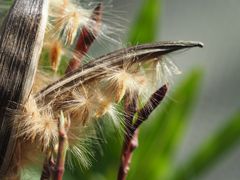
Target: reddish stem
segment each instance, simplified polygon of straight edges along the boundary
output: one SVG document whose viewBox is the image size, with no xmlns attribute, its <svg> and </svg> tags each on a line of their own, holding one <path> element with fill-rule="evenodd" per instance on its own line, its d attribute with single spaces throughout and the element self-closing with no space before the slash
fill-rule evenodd
<svg viewBox="0 0 240 180">
<path fill-rule="evenodd" d="M 118 179 L 125 180 L 128 173 L 129 167 L 129 166 L 131 162 L 132 155 L 132 151 L 138 146 L 138 142 L 137 133 L 135 134 L 134 138 L 130 138 L 130 136 L 129 136 L 131 132 L 130 130 L 132 127 L 134 116 L 137 110 L 137 101 L 138 97 L 137 94 L 134 94 L 133 98 L 131 99 L 128 93 L 125 97 L 124 109 L 125 111 L 124 116 L 125 114 L 125 129 L 126 133 L 124 138 L 124 142 L 122 152 L 121 162 L 118 173 Z"/>
<path fill-rule="evenodd" d="M 125 136 L 124 143 L 122 151 L 121 162 L 118 173 L 118 180 L 126 180 L 127 175 L 130 168 L 131 161 L 133 152 L 138 146 L 138 131 L 140 130 L 136 130 L 132 136 L 131 134 L 131 138 L 127 135 Z"/>
<path fill-rule="evenodd" d="M 73 59 L 71 59 L 69 63 L 65 73 L 68 73 L 73 71 L 79 67 L 80 67 L 82 58 L 83 58 L 88 51 L 91 45 L 92 45 L 96 38 L 99 33 L 102 21 L 102 16 L 103 10 L 102 3 L 99 3 L 96 8 L 95 8 L 91 17 L 91 24 L 87 26 L 89 27 L 84 26 L 82 30 L 77 41 L 76 47 L 75 48 L 75 52 L 76 52 L 78 57 L 73 57 Z"/>
<path fill-rule="evenodd" d="M 129 113 L 130 111 L 130 116 L 126 115 L 125 115 L 126 125 L 126 134 L 124 140 L 121 158 L 121 162 L 118 173 L 118 180 L 126 180 L 130 166 L 133 152 L 138 146 L 138 136 L 139 128 L 143 122 L 147 120 L 150 115 L 162 101 L 166 94 L 167 90 L 167 86 L 165 85 L 164 85 L 154 93 L 152 95 L 149 100 L 146 104 L 138 113 L 138 118 L 135 123 L 133 122 L 134 118 L 134 115 L 136 111 L 132 111 L 133 109 L 131 108 L 135 107 L 136 109 L 136 99 L 134 99 L 132 103 L 129 105 L 125 105 L 125 114 Z"/>
<path fill-rule="evenodd" d="M 132 132 L 133 130 L 133 132 L 146 120 L 147 120 L 150 115 L 159 105 L 161 103 L 165 96 L 168 90 L 167 85 L 164 85 L 154 93 L 152 95 L 149 100 L 145 105 L 138 113 L 138 118 L 133 126 Z"/>
<path fill-rule="evenodd" d="M 57 157 L 56 165 L 54 175 L 54 180 L 62 180 L 64 173 L 65 168 L 65 163 L 66 155 L 68 147 L 68 140 L 67 133 L 69 126 L 70 122 L 68 120 L 66 124 L 66 119 L 65 119 L 63 114 L 61 111 L 61 116 L 59 122 L 59 143 Z M 64 126 L 67 124 L 67 127 Z"/>
</svg>

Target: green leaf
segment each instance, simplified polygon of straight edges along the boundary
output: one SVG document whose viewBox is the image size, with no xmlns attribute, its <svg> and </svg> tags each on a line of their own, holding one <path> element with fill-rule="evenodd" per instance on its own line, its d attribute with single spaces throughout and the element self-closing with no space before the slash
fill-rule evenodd
<svg viewBox="0 0 240 180">
<path fill-rule="evenodd" d="M 140 145 L 135 152 L 133 160 L 131 167 L 129 179 L 135 179 L 140 173 L 142 179 L 164 179 L 170 175 L 172 168 L 172 157 L 181 138 L 184 130 L 187 126 L 188 117 L 192 109 L 197 93 L 199 89 L 199 85 L 202 74 L 200 71 L 193 71 L 175 91 L 173 94 L 169 95 L 170 98 L 166 99 L 142 128 L 140 132 Z"/>
<path fill-rule="evenodd" d="M 226 124 L 213 135 L 210 137 L 208 141 L 204 143 L 190 159 L 178 169 L 174 175 L 173 180 L 182 180 L 187 179 L 189 180 L 199 176 L 216 163 L 218 162 L 219 158 L 226 154 L 229 150 L 233 148 L 233 146 L 239 143 L 240 137 L 240 113 L 238 113 L 228 120 Z"/>
<path fill-rule="evenodd" d="M 133 44 L 139 44 L 143 43 L 152 42 L 155 40 L 158 33 L 159 22 L 160 18 L 161 2 L 161 0 L 145 0 L 143 4 L 142 8 L 133 26 L 130 31 L 129 36 L 129 42 Z"/>
</svg>

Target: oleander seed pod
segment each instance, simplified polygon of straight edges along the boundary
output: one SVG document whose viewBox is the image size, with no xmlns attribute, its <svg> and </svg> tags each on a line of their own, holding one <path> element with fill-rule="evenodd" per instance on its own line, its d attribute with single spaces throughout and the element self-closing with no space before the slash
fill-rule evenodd
<svg viewBox="0 0 240 180">
<path fill-rule="evenodd" d="M 57 81 L 52 83 L 35 94 L 32 97 L 39 115 L 44 114 L 42 115 L 50 114 L 49 119 L 53 121 L 59 116 L 60 112 L 64 113 L 65 117 L 69 117 L 71 121 L 71 125 L 69 129 L 68 137 L 70 146 L 69 150 L 78 148 L 76 146 L 79 140 L 85 138 L 84 134 L 89 132 L 84 130 L 89 127 L 94 121 L 107 115 L 118 120 L 121 120 L 117 116 L 118 112 L 114 106 L 121 101 L 126 93 L 132 97 L 136 94 L 141 98 L 149 97 L 158 87 L 153 87 L 154 85 L 149 77 L 155 76 L 155 74 L 160 74 L 160 76 L 165 76 L 164 68 L 167 68 L 165 64 L 167 61 L 165 55 L 178 50 L 182 50 L 187 48 L 202 47 L 202 44 L 198 42 L 186 41 L 172 41 L 170 42 L 162 42 L 135 46 L 116 51 L 95 59 L 88 63 L 83 65 L 78 69 L 64 76 Z M 56 146 L 54 139 L 56 140 L 57 132 L 54 128 L 49 129 L 50 133 L 45 134 L 40 131 L 36 130 L 39 125 L 38 121 L 32 121 L 31 127 L 37 127 L 35 128 L 28 128 L 23 134 L 26 136 L 35 137 L 36 131 L 44 139 L 53 139 L 48 141 L 51 144 L 42 144 L 43 149 L 48 149 L 49 146 Z M 149 69 L 145 66 L 149 66 L 149 64 L 155 68 L 151 68 L 151 75 L 149 75 Z M 24 119 L 19 122 L 24 127 L 27 123 Z M 157 64 L 163 64 L 164 66 L 159 68 Z M 80 153 L 82 151 L 81 146 L 79 150 Z M 168 83 L 165 80 L 162 84 Z M 155 79 L 159 79 L 159 77 L 155 77 Z M 162 71 L 160 73 L 155 71 Z M 76 157 L 80 159 L 82 157 Z"/>
<path fill-rule="evenodd" d="M 4 21 L 0 31 L 0 179 L 18 177 L 18 165 L 21 153 L 19 148 L 21 145 L 18 139 L 15 138 L 16 130 L 13 126 L 16 118 L 13 112 L 17 112 L 27 101 L 31 91 L 43 42 L 47 22 L 48 4 L 48 0 L 15 0 Z"/>
<path fill-rule="evenodd" d="M 88 165 L 84 153 L 92 157 L 91 150 L 86 149 L 88 139 L 95 135 L 95 130 L 92 125 L 101 118 L 107 115 L 118 120 L 116 106 L 127 93 L 130 98 L 137 94 L 141 99 L 147 99 L 160 85 L 166 83 L 165 74 L 170 72 L 170 68 L 176 68 L 171 64 L 168 68 L 168 62 L 165 58 L 166 55 L 175 51 L 196 47 L 202 47 L 201 42 L 185 41 L 169 41 L 124 48 L 92 60 L 86 64 L 82 64 L 79 68 L 55 80 L 44 80 L 51 77 L 39 71 L 34 81 L 35 74 L 43 42 L 44 35 L 51 52 L 52 68 L 56 71 L 63 52 L 62 47 L 70 45 L 76 41 L 77 31 L 88 28 L 88 36 L 96 36 L 98 27 L 91 27 L 95 24 L 100 27 L 99 23 L 92 23 L 99 20 L 101 16 L 102 4 L 91 10 L 85 10 L 81 6 L 77 6 L 70 0 L 44 0 L 16 0 L 1 28 L 0 41 L 0 109 L 1 116 L 0 121 L 1 125 L 0 134 L 0 178 L 13 177 L 18 177 L 20 168 L 32 161 L 39 161 L 34 157 L 43 157 L 55 153 L 58 145 L 58 119 L 61 113 L 71 121 L 68 134 L 69 147 L 68 151 L 76 155 L 79 160 Z M 77 20 L 81 16 L 81 21 Z M 91 39 L 91 44 L 95 37 Z M 84 40 L 86 37 L 79 38 Z"/>
</svg>

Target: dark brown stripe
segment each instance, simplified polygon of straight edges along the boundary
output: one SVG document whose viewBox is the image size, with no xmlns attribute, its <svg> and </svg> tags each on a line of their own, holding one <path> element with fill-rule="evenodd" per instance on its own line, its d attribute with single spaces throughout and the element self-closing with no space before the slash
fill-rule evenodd
<svg viewBox="0 0 240 180">
<path fill-rule="evenodd" d="M 0 177 L 4 177 L 9 170 L 9 168 L 15 164 L 10 164 L 15 150 L 16 139 L 11 138 L 13 129 L 11 124 L 14 117 L 14 115 L 6 112 L 8 107 L 13 111 L 17 109 L 19 104 L 23 104 L 27 99 L 31 91 L 32 86 L 38 62 L 39 53 L 43 39 L 43 34 L 39 34 L 40 30 L 40 26 L 43 26 L 42 15 L 43 8 L 47 8 L 46 4 L 47 0 L 15 0 L 15 1 L 2 25 L 0 32 L 0 95 L 0 156 Z"/>
</svg>

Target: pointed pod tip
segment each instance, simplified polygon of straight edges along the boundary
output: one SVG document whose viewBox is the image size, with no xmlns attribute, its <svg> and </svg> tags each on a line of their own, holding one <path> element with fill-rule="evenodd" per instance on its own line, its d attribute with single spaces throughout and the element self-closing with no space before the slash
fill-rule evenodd
<svg viewBox="0 0 240 180">
<path fill-rule="evenodd" d="M 204 47 L 204 43 L 200 42 L 198 43 L 198 47 L 203 48 Z"/>
<path fill-rule="evenodd" d="M 185 48 L 198 47 L 203 48 L 204 46 L 205 45 L 201 42 L 197 41 L 167 41 L 162 43 L 165 44 L 169 46 L 170 47 L 181 47 Z"/>
<path fill-rule="evenodd" d="M 159 48 L 163 49 L 161 51 L 162 55 L 166 54 L 183 49 L 185 49 L 197 47 L 203 48 L 204 46 L 205 45 L 201 42 L 197 41 L 185 41 L 179 40 L 181 41 L 163 41 L 155 44 L 154 46 L 154 43 L 152 47 L 157 49 Z"/>
<path fill-rule="evenodd" d="M 96 7 L 94 9 L 95 12 L 101 11 L 103 7 L 103 3 L 102 2 L 98 2 L 100 3 L 97 3 Z"/>
<path fill-rule="evenodd" d="M 203 48 L 204 47 L 204 43 L 197 41 L 190 41 L 187 43 L 192 44 L 192 47 L 198 47 Z"/>
</svg>

